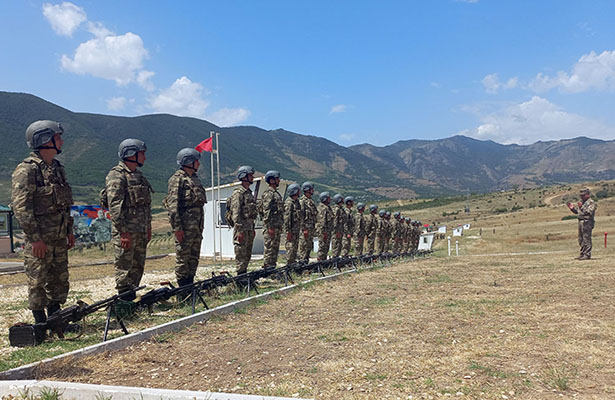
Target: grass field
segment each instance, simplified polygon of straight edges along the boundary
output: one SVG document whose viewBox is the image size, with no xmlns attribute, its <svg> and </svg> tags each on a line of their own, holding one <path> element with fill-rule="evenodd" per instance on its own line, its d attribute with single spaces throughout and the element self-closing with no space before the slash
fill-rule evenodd
<svg viewBox="0 0 615 400">
<path fill-rule="evenodd" d="M 225 317 L 217 318 L 124 350 L 51 367 L 40 372 L 40 378 L 111 384 L 331 399 L 408 399 L 448 397 L 486 399 L 615 399 L 615 356 L 612 351 L 615 340 L 615 323 L 612 264 L 613 244 L 604 249 L 604 232 L 615 232 L 615 197 L 599 199 L 592 261 L 577 261 L 576 220 L 562 219 L 571 214 L 563 203 L 578 194 L 578 186 L 562 187 L 487 195 L 473 200 L 469 216 L 462 211 L 466 200 L 407 212 L 426 221 L 447 218 L 449 227 L 470 222 L 471 229 L 458 239 L 460 256 L 446 257 L 446 240 L 437 241 L 433 257 L 348 276 L 335 281 L 308 286 L 293 293 Z M 111 267 L 96 267 L 88 279 L 89 267 L 75 268 L 71 276 L 78 277 L 71 296 L 86 294 L 99 299 L 112 284 Z M 13 289 L 1 299 L 0 324 L 4 330 L 17 317 L 24 317 L 25 286 L 17 274 L 0 281 Z M 145 281 L 151 284 L 172 276 L 172 261 L 167 258 L 149 263 Z M 0 363 L 10 367 L 33 355 L 6 347 L 3 343 Z M 187 310 L 175 309 L 133 322 L 134 327 L 171 318 Z M 494 212 L 515 200 L 520 208 L 515 211 Z M 67 344 L 49 343 L 51 351 Z M 528 207 L 540 198 L 544 206 Z M 215 301 L 229 300 L 223 296 Z"/>
</svg>

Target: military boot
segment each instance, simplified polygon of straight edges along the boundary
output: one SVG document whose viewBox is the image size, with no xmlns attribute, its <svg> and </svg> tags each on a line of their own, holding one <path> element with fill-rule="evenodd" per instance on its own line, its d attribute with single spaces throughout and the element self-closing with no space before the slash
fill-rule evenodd
<svg viewBox="0 0 615 400">
<path fill-rule="evenodd" d="M 45 323 L 47 320 L 47 316 L 45 312 L 45 310 L 32 310 L 32 313 L 34 317 L 35 323 Z"/>
</svg>

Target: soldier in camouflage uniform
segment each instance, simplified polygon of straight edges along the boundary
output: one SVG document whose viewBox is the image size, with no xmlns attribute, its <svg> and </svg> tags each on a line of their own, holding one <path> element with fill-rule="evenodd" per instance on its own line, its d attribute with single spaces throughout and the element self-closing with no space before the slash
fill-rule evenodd
<svg viewBox="0 0 615 400">
<path fill-rule="evenodd" d="M 264 263 L 263 268 L 276 266 L 280 244 L 280 240 L 284 219 L 284 204 L 282 196 L 278 191 L 280 180 L 280 172 L 272 170 L 265 173 L 265 181 L 269 186 L 264 192 L 261 199 L 257 205 L 263 221 L 264 257 Z"/>
<path fill-rule="evenodd" d="M 351 196 L 347 196 L 344 200 L 346 207 L 344 210 L 345 214 L 345 230 L 344 234 L 343 243 L 342 257 L 348 257 L 350 254 L 352 239 L 355 229 L 355 221 L 354 217 L 352 213 L 352 208 L 354 204 L 354 198 Z"/>
<path fill-rule="evenodd" d="M 354 219 L 354 238 L 355 246 L 354 244 L 355 255 L 358 256 L 362 255 L 365 241 L 366 233 L 366 228 L 367 222 L 364 216 L 365 204 L 361 203 L 357 203 L 357 213 Z"/>
<path fill-rule="evenodd" d="M 379 217 L 377 220 L 376 232 L 377 246 L 376 250 L 377 254 L 381 254 L 385 253 L 386 249 L 385 241 L 386 227 L 386 220 L 385 222 L 386 214 L 386 210 L 379 210 Z"/>
<path fill-rule="evenodd" d="M 344 197 L 340 194 L 336 194 L 333 198 L 333 203 L 336 205 L 333 207 L 334 219 L 334 229 L 333 227 L 334 236 L 332 239 L 332 258 L 340 257 L 343 245 L 344 236 L 346 228 L 346 214 L 343 208 L 344 206 Z"/>
<path fill-rule="evenodd" d="M 300 186 L 295 183 L 288 186 L 287 191 L 288 198 L 286 199 L 284 207 L 284 230 L 286 233 L 286 241 L 285 245 L 287 258 L 287 264 L 291 264 L 296 262 L 299 239 L 299 235 L 302 224 L 303 217 L 301 211 L 301 205 L 298 199 L 300 191 Z"/>
<path fill-rule="evenodd" d="M 36 323 L 46 322 L 45 306 L 49 315 L 57 311 L 66 300 L 69 289 L 69 280 L 67 250 L 73 247 L 75 243 L 73 232 L 73 219 L 70 215 L 70 207 L 73 203 L 72 192 L 66 178 L 64 168 L 60 162 L 54 159 L 61 152 L 63 128 L 59 123 L 47 120 L 31 123 L 26 130 L 26 141 L 32 153 L 17 166 L 12 175 L 12 208 L 25 236 L 24 261 L 26 275 L 28 279 L 28 307 L 32 312 Z"/>
<path fill-rule="evenodd" d="M 577 203 L 578 209 L 570 203 L 567 204 L 570 210 L 577 215 L 578 221 L 578 241 L 580 248 L 580 254 L 577 260 L 587 260 L 591 259 L 592 241 L 591 236 L 595 223 L 595 213 L 597 206 L 595 202 L 591 198 L 590 190 L 587 188 L 583 188 L 580 192 L 581 201 Z"/>
<path fill-rule="evenodd" d="M 400 212 L 395 212 L 393 215 L 393 220 L 391 223 L 391 248 L 393 253 L 399 253 L 400 251 L 401 241 L 402 227 L 400 223 L 400 219 L 401 215 Z"/>
<path fill-rule="evenodd" d="M 302 260 L 309 261 L 310 254 L 313 249 L 313 239 L 316 232 L 315 230 L 316 222 L 318 215 L 318 211 L 312 199 L 314 191 L 314 184 L 310 181 L 302 183 L 302 190 L 304 194 L 300 201 L 301 205 L 302 222 L 301 226 L 302 234 L 300 238 L 299 253 L 299 259 Z"/>
<path fill-rule="evenodd" d="M 378 212 L 378 206 L 372 203 L 369 208 L 370 208 L 370 214 L 366 217 L 366 222 L 367 250 L 369 255 L 373 255 L 375 247 L 377 234 L 377 230 L 379 221 Z"/>
<path fill-rule="evenodd" d="M 198 175 L 201 154 L 197 150 L 190 148 L 184 148 L 177 153 L 177 163 L 179 168 L 171 177 L 168 182 L 168 193 L 163 203 L 169 214 L 169 221 L 175 236 L 176 257 L 175 272 L 178 285 L 183 286 L 194 282 L 199 260 L 204 224 L 204 213 L 203 206 L 207 202 L 205 190 Z"/>
<path fill-rule="evenodd" d="M 414 227 L 413 231 L 414 233 L 412 243 L 412 249 L 416 251 L 418 248 L 419 243 L 422 230 L 421 227 L 421 222 L 419 221 L 415 221 L 414 223 Z"/>
<path fill-rule="evenodd" d="M 146 255 L 147 245 L 151 238 L 151 195 L 153 191 L 148 181 L 138 168 L 143 166 L 146 159 L 146 146 L 143 141 L 136 139 L 126 139 L 120 143 L 118 151 L 119 163 L 111 169 L 106 178 L 105 192 L 101 197 L 103 208 L 108 207 L 112 225 L 112 242 L 115 253 L 115 274 L 116 290 L 120 293 L 133 289 L 139 286 L 143 274 Z M 136 294 L 132 293 L 126 296 L 124 300 L 133 300 Z"/>
<path fill-rule="evenodd" d="M 250 166 L 242 166 L 238 169 L 237 178 L 242 183 L 233 192 L 227 203 L 228 210 L 227 215 L 227 221 L 233 228 L 233 239 L 236 264 L 236 271 L 238 275 L 247 272 L 249 261 L 250 263 L 255 232 L 254 222 L 257 216 L 256 202 L 249 186 L 253 183 L 254 169 Z"/>
<path fill-rule="evenodd" d="M 318 250 L 317 259 L 320 261 L 326 260 L 329 250 L 331 238 L 334 228 L 334 216 L 333 211 L 330 205 L 331 198 L 328 192 L 322 192 L 320 195 L 320 203 L 318 211 L 316 227 L 316 232 L 318 236 Z"/>
<path fill-rule="evenodd" d="M 385 213 L 384 224 L 384 236 L 383 240 L 384 242 L 385 252 L 390 252 L 392 248 L 391 240 L 392 234 L 392 225 L 390 219 L 391 215 L 390 211 L 387 210 Z"/>
<path fill-rule="evenodd" d="M 404 225 L 403 246 L 403 251 L 404 253 L 408 253 L 410 251 L 411 235 L 410 217 L 405 217 L 403 221 L 404 222 L 403 227 Z"/>
</svg>

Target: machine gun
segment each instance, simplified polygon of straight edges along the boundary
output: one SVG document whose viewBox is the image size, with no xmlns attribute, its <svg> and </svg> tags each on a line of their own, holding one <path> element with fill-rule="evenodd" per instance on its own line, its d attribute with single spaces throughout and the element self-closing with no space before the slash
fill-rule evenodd
<svg viewBox="0 0 615 400">
<path fill-rule="evenodd" d="M 134 295 L 136 291 L 143 289 L 146 286 L 141 286 L 94 303 L 90 305 L 79 299 L 77 304 L 57 311 L 48 317 L 46 322 L 31 324 L 20 323 L 9 328 L 9 341 L 11 346 L 22 347 L 40 345 L 46 338 L 46 331 L 50 330 L 55 333 L 62 339 L 64 338 L 64 333 L 69 323 L 79 322 L 86 316 L 99 310 L 106 308 L 108 309 L 107 318 L 107 326 L 108 326 L 112 308 L 123 296 Z M 123 323 L 119 317 L 118 321 L 125 331 Z"/>
</svg>

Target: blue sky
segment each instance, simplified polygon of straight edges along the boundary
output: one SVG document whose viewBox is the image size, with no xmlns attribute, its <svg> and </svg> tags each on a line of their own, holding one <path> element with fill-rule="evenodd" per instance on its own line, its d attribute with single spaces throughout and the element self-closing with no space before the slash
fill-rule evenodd
<svg viewBox="0 0 615 400">
<path fill-rule="evenodd" d="M 458 134 L 505 143 L 528 143 L 580 136 L 615 139 L 615 1 L 446 0 L 420 1 L 178 1 L 94 1 L 50 2 L 7 0 L 0 2 L 0 57 L 0 90 L 31 93 L 74 111 L 130 116 L 162 112 L 206 119 L 222 126 L 251 125 L 325 137 L 343 145 L 362 143 L 385 145 L 405 139 L 438 139 Z"/>
</svg>

